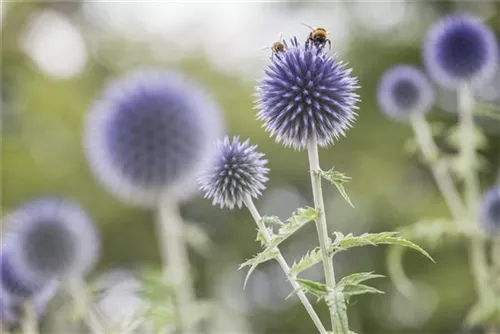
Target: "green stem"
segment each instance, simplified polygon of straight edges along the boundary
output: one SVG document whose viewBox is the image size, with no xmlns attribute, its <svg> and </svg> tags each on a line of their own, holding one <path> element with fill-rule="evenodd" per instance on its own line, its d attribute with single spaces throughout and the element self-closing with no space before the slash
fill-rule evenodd
<svg viewBox="0 0 500 334">
<path fill-rule="evenodd" d="M 282 269 L 288 278 L 294 290 L 298 290 L 297 295 L 320 333 L 326 334 L 327 332 L 318 316 L 313 307 L 307 298 L 304 292 L 300 290 L 300 285 L 297 283 L 296 278 L 290 275 L 290 268 L 278 248 L 276 246 L 276 250 L 278 253 L 277 260 Z M 272 238 L 268 230 L 262 221 L 262 218 L 255 206 L 252 199 L 249 195 L 245 195 L 244 199 L 244 203 L 248 209 L 258 227 L 259 230 L 262 234 L 268 243 Z"/>
<path fill-rule="evenodd" d="M 323 266 L 325 275 L 326 284 L 330 289 L 334 290 L 336 283 L 332 257 L 330 256 L 329 248 L 331 244 L 331 240 L 328 235 L 326 217 L 322 191 L 317 141 L 311 140 L 307 146 L 313 196 L 315 208 L 318 212 L 318 218 L 316 221 L 316 226 L 322 257 Z M 334 301 L 329 307 L 330 315 L 333 328 L 335 334 L 343 334 L 348 333 L 347 315 L 344 308 L 336 307 L 344 302 L 337 299 L 342 297 L 335 293 L 333 297 Z"/>
<path fill-rule="evenodd" d="M 478 175 L 475 164 L 477 158 L 476 156 L 473 111 L 473 99 L 471 91 L 467 84 L 460 84 L 458 91 L 458 102 L 461 137 L 460 155 L 461 161 L 464 165 L 464 181 L 466 204 L 468 212 L 468 218 L 471 223 L 478 223 L 478 204 L 480 196 Z M 492 295 L 490 291 L 488 279 L 488 265 L 486 257 L 486 247 L 484 238 L 473 238 L 470 243 L 469 250 L 471 266 L 474 277 L 476 288 L 481 303 L 490 303 Z"/>
<path fill-rule="evenodd" d="M 178 320 L 177 327 L 178 333 L 196 333 L 197 329 L 190 319 L 190 313 L 193 312 L 193 308 L 195 297 L 192 280 L 189 269 L 189 262 L 187 248 L 184 233 L 184 225 L 179 210 L 178 203 L 173 199 L 164 195 L 159 204 L 159 218 L 157 221 L 157 231 L 160 243 L 163 266 L 163 272 L 165 281 L 173 282 L 176 293 L 176 307 Z"/>
<path fill-rule="evenodd" d="M 70 278 L 67 282 L 67 288 L 73 300 L 75 311 L 75 316 L 76 320 L 84 320 L 90 330 L 90 332 L 95 334 L 100 333 L 104 333 L 106 326 L 101 316 L 97 311 L 93 304 L 86 285 L 84 281 L 80 278 Z"/>
<path fill-rule="evenodd" d="M 27 300 L 23 305 L 25 313 L 24 314 L 22 325 L 23 333 L 26 334 L 38 334 L 38 321 L 36 313 L 33 302 L 31 300 Z"/>
<path fill-rule="evenodd" d="M 457 224 L 462 222 L 467 216 L 467 212 L 457 189 L 450 174 L 449 170 L 445 163 L 439 160 L 439 150 L 432 136 L 432 133 L 429 125 L 423 114 L 416 114 L 411 119 L 411 124 L 419 147 L 424 157 L 430 168 L 438 188 L 443 196 L 449 210 Z"/>
</svg>

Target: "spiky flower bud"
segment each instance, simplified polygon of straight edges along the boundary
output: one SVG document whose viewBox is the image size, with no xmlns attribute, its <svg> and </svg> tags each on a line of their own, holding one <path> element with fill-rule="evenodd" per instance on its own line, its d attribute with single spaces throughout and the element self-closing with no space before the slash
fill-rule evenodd
<svg viewBox="0 0 500 334">
<path fill-rule="evenodd" d="M 320 146 L 326 146 L 345 133 L 349 129 L 356 118 L 356 104 L 359 100 L 359 95 L 354 92 L 358 87 L 356 78 L 351 76 L 352 71 L 334 57 L 327 55 L 323 50 L 315 47 L 305 48 L 300 46 L 294 38 L 285 52 L 277 55 L 265 71 L 265 75 L 257 88 L 257 99 L 258 119 L 262 120 L 267 131 L 279 142 L 297 149 L 304 149 L 310 140 L 316 140 Z"/>
<path fill-rule="evenodd" d="M 210 169 L 206 170 L 199 180 L 200 187 L 205 193 L 205 198 L 209 198 L 213 200 L 213 205 L 220 205 L 221 209 L 226 206 L 232 209 L 236 206 L 241 208 L 245 194 L 257 199 L 265 188 L 265 183 L 268 179 L 266 175 L 270 169 L 265 167 L 267 160 L 263 159 L 264 154 L 256 151 L 257 145 L 250 145 L 249 140 L 241 143 L 236 136 L 231 142 L 227 136 L 223 141 L 218 142 L 214 165 Z"/>
<path fill-rule="evenodd" d="M 423 56 L 428 72 L 437 83 L 448 88 L 456 88 L 462 82 L 477 84 L 487 81 L 494 75 L 498 62 L 499 52 L 496 38 L 492 30 L 477 19 L 467 15 L 457 14 L 443 19 L 432 26 L 428 33 L 423 49 Z"/>
<path fill-rule="evenodd" d="M 409 65 L 398 65 L 387 70 L 382 76 L 379 82 L 377 96 L 379 105 L 382 111 L 391 118 L 397 120 L 407 120 L 411 115 L 427 113 L 434 103 L 434 91 L 431 84 L 423 72 L 417 68 Z"/>
<path fill-rule="evenodd" d="M 99 237 L 92 221 L 82 208 L 72 202 L 56 198 L 42 198 L 27 203 L 14 210 L 5 220 L 7 226 L 4 246 L 8 257 L 9 270 L 16 275 L 17 279 L 28 287 L 39 287 L 54 279 L 59 278 L 63 279 L 69 276 L 81 276 L 86 274 L 96 261 L 99 251 Z"/>
<path fill-rule="evenodd" d="M 500 186 L 496 186 L 484 194 L 480 206 L 481 212 L 480 216 L 482 225 L 484 229 L 487 233 L 496 234 L 500 234 Z"/>
<path fill-rule="evenodd" d="M 164 71 L 134 71 L 123 78 L 111 83 L 103 93 L 101 99 L 95 103 L 87 118 L 84 143 L 86 153 L 91 169 L 104 186 L 115 195 L 128 202 L 145 206 L 155 206 L 161 194 L 168 193 L 177 198 L 186 196 L 196 189 L 196 177 L 199 170 L 204 168 L 211 159 L 215 142 L 222 130 L 222 123 L 218 106 L 197 85 L 188 82 L 178 74 Z"/>
</svg>

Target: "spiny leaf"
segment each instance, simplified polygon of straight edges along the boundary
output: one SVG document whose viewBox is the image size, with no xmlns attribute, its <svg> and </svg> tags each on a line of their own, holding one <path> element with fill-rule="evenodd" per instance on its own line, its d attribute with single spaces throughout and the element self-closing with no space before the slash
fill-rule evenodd
<svg viewBox="0 0 500 334">
<path fill-rule="evenodd" d="M 350 297 L 351 296 L 364 294 L 368 293 L 372 293 L 383 294 L 384 292 L 372 287 L 362 284 L 345 284 L 343 287 L 343 292 L 346 296 Z"/>
<path fill-rule="evenodd" d="M 247 266 L 251 266 L 245 278 L 244 285 L 244 289 L 250 276 L 259 264 L 263 263 L 275 258 L 278 254 L 278 251 L 275 249 L 267 249 L 267 247 L 264 251 L 259 253 L 251 259 L 248 260 L 240 265 L 239 270 Z"/>
<path fill-rule="evenodd" d="M 321 176 L 332 184 L 335 185 L 338 190 L 342 196 L 348 203 L 350 206 L 354 208 L 354 206 L 349 197 L 344 187 L 344 183 L 345 183 L 351 180 L 351 178 L 342 173 L 337 171 L 333 168 L 327 171 L 320 170 L 319 173 Z"/>
<path fill-rule="evenodd" d="M 303 256 L 298 263 L 294 262 L 292 266 L 290 271 L 290 275 L 294 277 L 300 273 L 300 272 L 304 271 L 318 263 L 322 262 L 322 253 L 320 248 L 318 247 L 317 247 L 312 250 L 307 252 L 306 255 Z"/>
<path fill-rule="evenodd" d="M 349 302 L 350 297 L 355 295 L 359 295 L 369 293 L 375 293 L 382 294 L 383 292 L 373 287 L 365 285 L 360 283 L 371 279 L 385 277 L 382 275 L 375 274 L 371 272 L 363 272 L 359 273 L 355 273 L 345 277 L 339 281 L 335 288 L 336 291 L 342 292 L 345 297 Z"/>
<path fill-rule="evenodd" d="M 315 296 L 319 299 L 324 298 L 331 292 L 333 292 L 333 290 L 329 288 L 329 287 L 322 283 L 317 282 L 305 279 L 297 279 L 296 281 L 300 286 L 300 288 L 296 289 L 295 290 L 291 292 L 289 296 L 287 296 L 287 299 L 294 295 L 299 291 L 304 291 L 309 293 Z"/>
<path fill-rule="evenodd" d="M 276 224 L 280 225 L 284 224 L 280 221 L 279 217 L 275 216 L 265 216 L 261 218 L 261 222 L 265 225 L 269 225 Z"/>
<path fill-rule="evenodd" d="M 388 244 L 393 245 L 399 245 L 413 249 L 419 252 L 428 258 L 433 262 L 435 262 L 431 256 L 423 249 L 410 241 L 396 235 L 400 232 L 382 232 L 380 233 L 366 233 L 360 236 L 354 236 L 351 234 L 344 236 L 339 233 L 335 233 L 336 239 L 332 246 L 330 251 L 334 253 L 345 250 L 349 248 L 370 245 Z"/>
<path fill-rule="evenodd" d="M 276 247 L 292 235 L 303 226 L 308 223 L 317 219 L 318 215 L 318 211 L 316 209 L 309 207 L 304 208 L 300 208 L 288 219 L 286 223 L 282 224 L 278 231 L 278 234 L 271 233 L 273 236 L 267 244 L 266 249 L 273 249 Z"/>
<path fill-rule="evenodd" d="M 355 273 L 347 276 L 343 278 L 339 281 L 338 286 L 342 286 L 346 284 L 358 284 L 367 280 L 378 278 L 382 278 L 386 276 L 383 275 L 375 274 L 372 272 L 362 272 L 358 273 Z"/>
</svg>

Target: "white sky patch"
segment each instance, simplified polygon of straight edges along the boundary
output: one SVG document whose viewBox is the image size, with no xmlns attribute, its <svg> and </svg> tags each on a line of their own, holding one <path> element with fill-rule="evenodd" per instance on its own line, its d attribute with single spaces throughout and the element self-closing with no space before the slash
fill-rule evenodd
<svg viewBox="0 0 500 334">
<path fill-rule="evenodd" d="M 247 75 L 254 78 L 269 60 L 272 51 L 261 49 L 278 40 L 281 32 L 286 39 L 296 35 L 303 44 L 309 33 L 309 29 L 301 25 L 302 22 L 319 27 L 323 27 L 332 32 L 330 36 L 333 51 L 343 53 L 348 35 L 344 6 L 338 3 L 324 4 L 320 6 L 307 7 L 299 12 L 282 8 L 279 4 L 268 3 L 228 2 L 220 3 L 204 1 L 195 3 L 184 3 L 180 2 L 170 3 L 131 3 L 87 2 L 83 4 L 85 18 L 89 27 L 96 25 L 105 31 L 110 31 L 133 41 L 149 41 L 153 43 L 164 43 L 165 52 L 153 52 L 153 56 L 165 54 L 171 59 L 181 59 L 189 53 L 201 50 L 208 56 L 210 62 L 219 70 Z M 161 48 L 160 44 L 153 49 Z M 170 46 L 172 53 L 167 52 Z"/>
<path fill-rule="evenodd" d="M 83 39 L 76 27 L 63 16 L 52 10 L 46 10 L 34 17 L 28 25 L 25 32 L 22 36 L 20 41 L 23 51 L 27 53 L 36 64 L 41 71 L 50 76 L 64 79 L 68 79 L 81 73 L 85 67 L 88 59 L 86 47 Z"/>
<path fill-rule="evenodd" d="M 377 32 L 385 32 L 393 28 L 404 21 L 407 17 L 407 15 L 411 15 L 408 9 L 408 3 L 403 1 L 393 2 L 371 2 L 357 2 L 350 4 L 354 10 L 353 12 L 357 19 L 368 28 L 372 31 Z"/>
</svg>

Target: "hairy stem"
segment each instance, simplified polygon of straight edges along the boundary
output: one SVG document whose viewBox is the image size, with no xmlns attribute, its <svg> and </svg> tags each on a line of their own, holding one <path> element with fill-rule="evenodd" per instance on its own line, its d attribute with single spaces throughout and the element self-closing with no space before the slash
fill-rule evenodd
<svg viewBox="0 0 500 334">
<path fill-rule="evenodd" d="M 329 254 L 329 248 L 331 244 L 331 240 L 328 235 L 327 223 L 322 191 L 318 148 L 316 140 L 311 140 L 308 144 L 308 154 L 312 187 L 313 197 L 315 208 L 318 212 L 318 218 L 316 221 L 316 226 L 320 247 L 322 254 L 322 259 L 325 276 L 326 284 L 332 291 L 335 287 L 335 276 L 332 257 Z M 334 300 L 333 304 L 329 306 L 330 315 L 333 328 L 335 334 L 343 334 L 348 332 L 347 315 L 344 308 L 339 308 L 335 305 L 340 305 L 343 301 L 339 302 L 338 298 L 342 298 L 337 294 L 333 295 Z"/>
<path fill-rule="evenodd" d="M 300 290 L 300 285 L 297 283 L 296 278 L 290 275 L 290 268 L 278 248 L 276 246 L 276 250 L 278 253 L 277 260 L 282 269 L 288 278 L 294 290 L 298 290 L 297 295 L 320 333 L 326 334 L 327 332 L 317 314 L 308 299 L 304 292 Z M 249 195 L 245 195 L 244 199 L 244 203 L 250 212 L 254 220 L 257 225 L 259 230 L 262 234 L 267 242 L 271 241 L 271 236 L 267 228 L 262 222 L 261 216 L 255 206 L 252 199 Z"/>
<path fill-rule="evenodd" d="M 479 187 L 479 182 L 475 164 L 477 159 L 475 145 L 475 132 L 473 114 L 473 98 L 469 87 L 465 84 L 461 84 L 458 90 L 458 103 L 460 123 L 459 123 L 461 135 L 460 150 L 461 163 L 464 163 L 464 180 L 466 204 L 468 213 L 468 217 L 471 223 L 477 224 L 478 220 L 478 206 L 480 194 Z M 490 291 L 488 279 L 488 265 L 486 257 L 486 246 L 483 238 L 474 238 L 470 241 L 469 250 L 471 266 L 476 288 L 481 303 L 489 303 L 491 299 L 492 295 Z"/>
<path fill-rule="evenodd" d="M 439 150 L 434 140 L 428 123 L 423 115 L 418 114 L 411 117 L 411 124 L 419 147 L 426 161 L 430 168 L 438 188 L 444 198 L 448 208 L 457 224 L 461 222 L 467 217 L 467 212 L 457 189 L 450 174 L 448 167 L 439 158 Z"/>
<path fill-rule="evenodd" d="M 196 333 L 197 331 L 194 325 L 190 320 L 190 313 L 193 312 L 192 306 L 194 305 L 195 294 L 193 290 L 193 284 L 189 269 L 189 262 L 186 242 L 185 241 L 183 222 L 179 212 L 178 203 L 165 195 L 160 202 L 158 210 L 159 216 L 157 223 L 157 232 L 159 239 L 163 264 L 164 279 L 174 283 L 176 295 L 177 327 L 178 333 Z"/>
</svg>

